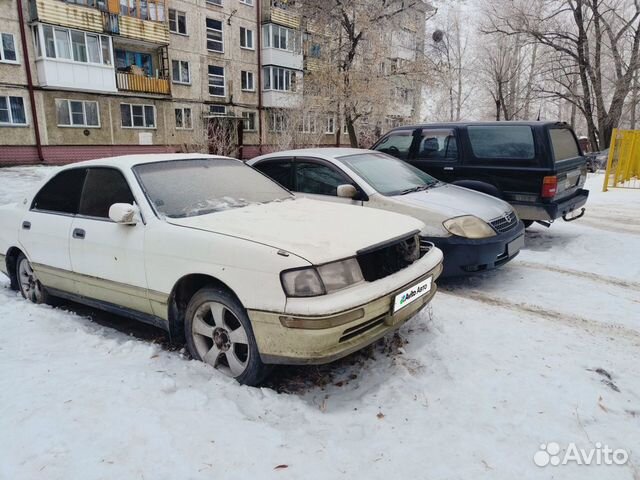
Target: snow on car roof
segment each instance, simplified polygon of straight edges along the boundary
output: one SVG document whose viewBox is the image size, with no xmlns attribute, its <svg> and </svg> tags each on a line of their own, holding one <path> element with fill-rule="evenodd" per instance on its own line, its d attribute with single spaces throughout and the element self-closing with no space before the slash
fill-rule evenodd
<svg viewBox="0 0 640 480">
<path fill-rule="evenodd" d="M 142 154 L 108 157 L 80 162 L 67 165 L 65 168 L 90 167 L 93 166 L 109 166 L 118 167 L 122 169 L 131 168 L 137 165 L 157 162 L 207 158 L 216 159 L 228 159 L 237 160 L 230 157 L 196 153 L 157 153 L 152 154 Z"/>
</svg>

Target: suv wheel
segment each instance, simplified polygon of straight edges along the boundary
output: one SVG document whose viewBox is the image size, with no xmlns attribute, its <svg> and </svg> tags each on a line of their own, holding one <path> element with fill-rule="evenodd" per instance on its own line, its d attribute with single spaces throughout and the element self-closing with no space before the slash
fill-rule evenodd
<svg viewBox="0 0 640 480">
<path fill-rule="evenodd" d="M 236 379 L 239 383 L 254 386 L 262 382 L 271 369 L 262 362 L 249 319 L 244 308 L 235 297 L 225 290 L 212 287 L 205 287 L 197 292 L 189 302 L 185 317 L 185 334 L 188 348 L 193 358 L 205 362 L 227 375 Z"/>
</svg>

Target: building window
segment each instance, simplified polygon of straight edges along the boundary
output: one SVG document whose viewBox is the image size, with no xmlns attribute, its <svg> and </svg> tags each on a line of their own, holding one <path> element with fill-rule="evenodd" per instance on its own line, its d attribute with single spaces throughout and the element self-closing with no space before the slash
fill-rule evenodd
<svg viewBox="0 0 640 480">
<path fill-rule="evenodd" d="M 209 4 L 218 6 L 222 6 L 223 4 L 223 0 L 206 0 L 206 3 Z"/>
<path fill-rule="evenodd" d="M 148 105 L 126 104 L 124 103 L 120 105 L 121 109 L 121 120 L 123 128 L 156 128 L 155 111 L 155 107 L 152 105 Z"/>
<path fill-rule="evenodd" d="M 175 120 L 177 129 L 192 129 L 192 113 L 191 108 L 185 108 L 175 108 Z"/>
<path fill-rule="evenodd" d="M 13 63 L 18 63 L 14 35 L 10 33 L 0 33 L 0 62 Z"/>
<path fill-rule="evenodd" d="M 209 115 L 211 116 L 218 117 L 222 117 L 226 116 L 226 106 L 220 105 L 215 105 L 211 104 L 213 105 L 209 105 Z"/>
<path fill-rule="evenodd" d="M 317 133 L 317 119 L 315 114 L 311 113 L 307 113 L 303 115 L 301 124 L 299 126 L 299 130 L 303 133 Z"/>
<path fill-rule="evenodd" d="M 80 63 L 89 63 L 103 65 L 112 65 L 111 50 L 111 42 L 110 37 L 96 34 L 89 33 L 46 25 L 42 25 L 44 44 L 44 52 L 46 57 L 51 58 L 65 59 Z M 39 39 L 36 43 L 36 51 L 39 57 L 42 55 Z M 38 39 L 38 29 L 36 26 L 34 33 Z"/>
<path fill-rule="evenodd" d="M 335 132 L 335 117 L 331 115 L 327 117 L 326 129 L 325 132 L 327 134 L 334 134 Z"/>
<path fill-rule="evenodd" d="M 240 0 L 240 3 L 250 6 L 253 6 L 253 0 Z"/>
<path fill-rule="evenodd" d="M 224 67 L 217 66 L 213 65 L 208 65 L 208 78 L 209 94 L 213 96 L 219 96 L 223 97 L 226 96 L 225 85 L 225 80 Z"/>
<path fill-rule="evenodd" d="M 264 90 L 295 91 L 295 79 L 296 75 L 294 71 L 279 67 L 265 67 L 263 71 L 264 73 Z"/>
<path fill-rule="evenodd" d="M 207 48 L 209 51 L 220 52 L 224 52 L 223 29 L 223 25 L 221 21 L 212 19 L 206 19 L 207 41 Z"/>
<path fill-rule="evenodd" d="M 349 134 L 348 131 L 348 127 L 345 121 L 345 124 L 343 126 L 343 132 L 342 130 L 343 135 L 347 135 Z"/>
<path fill-rule="evenodd" d="M 243 71 L 241 71 L 241 89 L 244 91 L 255 91 L 254 76 L 253 72 Z"/>
<path fill-rule="evenodd" d="M 85 127 L 90 127 L 99 128 L 100 124 L 98 103 L 95 101 L 80 101 L 64 99 L 55 99 L 56 106 L 57 120 L 58 126 Z"/>
<path fill-rule="evenodd" d="M 256 131 L 256 112 L 242 112 L 242 116 L 243 120 L 244 128 L 245 131 L 250 132 Z"/>
<path fill-rule="evenodd" d="M 169 28 L 170 32 L 179 34 L 183 35 L 187 35 L 187 29 L 186 12 L 178 11 L 174 9 L 169 9 Z"/>
<path fill-rule="evenodd" d="M 188 61 L 172 60 L 172 79 L 173 83 L 186 84 L 191 84 L 190 75 L 190 69 Z"/>
<path fill-rule="evenodd" d="M 0 125 L 27 125 L 25 112 L 24 101 L 22 97 L 6 96 L 0 96 Z"/>
<path fill-rule="evenodd" d="M 295 31 L 285 27 L 273 24 L 263 26 L 263 42 L 266 48 L 274 48 L 283 50 L 294 51 L 296 45 L 295 38 Z"/>
<path fill-rule="evenodd" d="M 269 130 L 272 132 L 285 132 L 288 128 L 288 117 L 286 112 L 275 111 L 270 113 L 269 118 Z"/>
<path fill-rule="evenodd" d="M 249 49 L 254 50 L 253 34 L 253 30 L 247 29 L 243 27 L 240 27 L 240 44 L 241 48 Z"/>
<path fill-rule="evenodd" d="M 153 72 L 154 72 L 152 56 L 147 53 L 116 49 L 115 51 L 116 65 L 117 69 L 123 71 L 130 71 L 134 73 L 136 69 L 130 69 L 130 67 L 135 66 L 142 70 L 146 76 L 153 76 Z"/>
<path fill-rule="evenodd" d="M 128 16 L 141 19 L 161 22 L 165 22 L 165 4 L 164 0 L 139 0 L 139 4 L 137 0 L 120 0 L 120 14 L 124 16 Z M 98 0 L 98 6 L 102 11 L 106 10 L 103 0 Z"/>
</svg>

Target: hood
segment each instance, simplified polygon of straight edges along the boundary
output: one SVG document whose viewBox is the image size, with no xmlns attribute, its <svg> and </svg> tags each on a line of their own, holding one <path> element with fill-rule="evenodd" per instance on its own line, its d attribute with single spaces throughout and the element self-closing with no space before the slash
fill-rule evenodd
<svg viewBox="0 0 640 480">
<path fill-rule="evenodd" d="M 303 258 L 316 265 L 352 256 L 359 250 L 424 228 L 424 224 L 414 218 L 386 211 L 301 198 L 286 201 L 252 205 L 204 215 L 184 218 L 167 218 L 168 222 L 174 225 L 202 230 L 236 237 L 284 250 Z"/>
<path fill-rule="evenodd" d="M 417 192 L 390 197 L 394 200 L 411 206 L 420 207 L 442 216 L 443 220 L 453 217 L 464 215 L 473 215 L 485 221 L 489 221 L 501 216 L 506 212 L 514 210 L 509 204 L 502 200 L 483 193 L 449 184 L 440 186 Z"/>
</svg>

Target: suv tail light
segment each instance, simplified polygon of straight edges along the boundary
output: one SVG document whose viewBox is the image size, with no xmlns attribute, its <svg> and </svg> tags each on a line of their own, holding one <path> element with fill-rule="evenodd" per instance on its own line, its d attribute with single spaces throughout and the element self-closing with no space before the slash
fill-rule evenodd
<svg viewBox="0 0 640 480">
<path fill-rule="evenodd" d="M 558 182 L 557 180 L 557 176 L 545 176 L 543 179 L 542 190 L 541 194 L 542 198 L 552 198 L 556 195 L 557 191 Z"/>
</svg>

